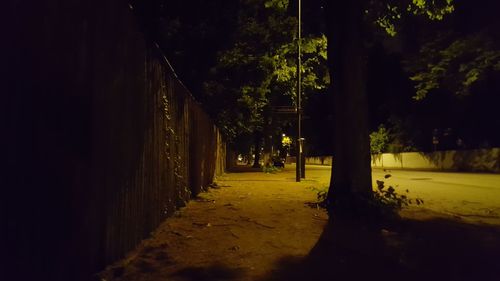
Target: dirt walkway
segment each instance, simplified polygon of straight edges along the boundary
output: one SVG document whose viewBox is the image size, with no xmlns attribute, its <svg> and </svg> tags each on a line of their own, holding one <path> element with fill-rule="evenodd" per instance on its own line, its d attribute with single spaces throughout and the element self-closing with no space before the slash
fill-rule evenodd
<svg viewBox="0 0 500 281">
<path fill-rule="evenodd" d="M 405 211 L 405 217 L 409 218 L 396 225 L 388 225 L 373 229 L 360 224 L 348 222 L 337 222 L 327 224 L 327 215 L 323 210 L 309 207 L 304 203 L 315 201 L 316 193 L 310 188 L 326 185 L 319 176 L 309 172 L 308 180 L 296 184 L 293 170 L 288 168 L 278 174 L 265 174 L 261 172 L 231 173 L 218 179 L 218 187 L 208 191 L 179 211 L 177 215 L 166 220 L 149 239 L 145 241 L 125 259 L 107 268 L 100 276 L 102 281 L 131 281 L 182 280 L 186 281 L 235 280 L 285 281 L 298 280 L 391 280 L 478 280 L 498 280 L 500 272 L 500 230 L 497 226 L 472 225 L 427 212 Z"/>
<path fill-rule="evenodd" d="M 174 217 L 170 218 L 156 231 L 151 239 L 147 240 L 124 260 L 107 270 L 102 279 L 109 280 L 223 280 L 227 279 L 248 280 L 255 280 L 273 269 L 273 265 L 281 258 L 287 256 L 305 256 L 317 242 L 327 221 L 327 214 L 322 210 L 309 207 L 304 204 L 316 200 L 316 193 L 309 188 L 318 184 L 310 180 L 296 183 L 292 173 L 265 174 L 261 172 L 230 173 L 218 179 L 218 188 L 210 190 L 191 202 Z"/>
</svg>

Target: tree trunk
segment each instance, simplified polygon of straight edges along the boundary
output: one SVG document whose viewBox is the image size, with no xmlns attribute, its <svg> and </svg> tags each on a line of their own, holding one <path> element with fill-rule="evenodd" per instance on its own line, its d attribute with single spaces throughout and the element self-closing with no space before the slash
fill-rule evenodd
<svg viewBox="0 0 500 281">
<path fill-rule="evenodd" d="M 365 61 L 363 41 L 363 1 L 359 0 L 343 1 L 326 1 L 326 11 L 328 31 L 328 52 L 329 66 L 333 90 L 333 114 L 334 118 L 333 139 L 334 144 L 333 155 L 332 173 L 328 196 L 328 200 L 333 210 L 338 213 L 343 213 L 356 216 L 361 214 L 365 208 L 366 199 L 370 199 L 372 194 L 369 136 L 368 123 L 368 107 L 365 87 L 366 83 L 365 72 Z"/>
<path fill-rule="evenodd" d="M 272 129 L 271 122 L 272 120 L 270 116 L 269 110 L 265 110 L 267 111 L 264 111 L 264 118 L 263 139 L 263 155 L 262 155 L 264 166 L 266 166 L 270 163 L 272 155 L 272 144 L 273 146 L 272 140 L 273 142 L 272 135 Z"/>
<path fill-rule="evenodd" d="M 254 134 L 254 149 L 255 147 L 254 154 L 255 154 L 254 163 L 252 167 L 255 168 L 260 168 L 260 157 L 261 147 L 262 133 L 258 131 L 255 131 Z"/>
<path fill-rule="evenodd" d="M 226 157 L 226 168 L 229 170 L 231 170 L 235 168 L 237 164 L 237 154 L 233 147 L 227 146 Z"/>
</svg>

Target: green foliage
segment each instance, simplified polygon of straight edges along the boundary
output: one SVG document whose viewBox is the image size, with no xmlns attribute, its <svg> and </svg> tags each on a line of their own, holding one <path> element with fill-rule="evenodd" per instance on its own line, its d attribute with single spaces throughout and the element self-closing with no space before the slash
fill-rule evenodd
<svg viewBox="0 0 500 281">
<path fill-rule="evenodd" d="M 386 188 L 384 181 L 376 180 L 377 188 L 373 192 L 373 199 L 369 201 L 369 205 L 379 212 L 381 216 L 386 218 L 390 218 L 399 217 L 398 212 L 402 209 L 414 203 L 418 205 L 424 204 L 424 200 L 419 198 L 414 199 L 410 199 L 406 194 L 398 194 L 394 188 L 395 187 L 390 186 Z M 383 179 L 387 179 L 391 177 L 391 174 L 386 174 Z M 407 194 L 410 192 L 407 188 L 406 192 Z"/>
<path fill-rule="evenodd" d="M 371 133 L 370 136 L 371 154 L 376 154 L 388 152 L 391 153 L 397 153 L 413 151 L 418 151 L 418 149 L 415 145 L 414 140 L 419 138 L 419 130 L 415 128 L 415 125 L 413 119 L 409 117 L 404 119 L 401 119 L 393 115 L 383 124 L 380 124 L 378 130 Z"/>
<path fill-rule="evenodd" d="M 500 70 L 500 50 L 496 48 L 487 34 L 483 33 L 478 33 L 465 37 L 460 37 L 456 40 L 456 35 L 450 34 L 441 35 L 435 40 L 424 45 L 419 52 L 418 57 L 407 63 L 407 69 L 413 75 L 409 78 L 415 82 L 415 86 L 416 94 L 414 98 L 418 100 L 425 98 L 430 91 L 442 88 L 449 90 L 460 96 L 468 95 L 473 85 L 479 81 L 490 71 L 496 71 Z"/>
<path fill-rule="evenodd" d="M 414 199 L 410 199 L 407 195 L 403 194 L 403 195 L 397 193 L 394 187 L 390 186 L 386 188 L 385 186 L 385 182 L 381 180 L 376 180 L 377 187 L 373 194 L 373 200 L 369 203 L 380 211 L 381 215 L 385 217 L 392 217 L 397 216 L 397 214 L 401 209 L 410 205 L 414 203 L 420 205 L 424 203 L 423 199 L 418 198 Z M 387 174 L 383 177 L 386 179 L 390 178 L 391 174 Z M 408 188 L 405 193 L 409 193 Z"/>
<path fill-rule="evenodd" d="M 399 24 L 403 17 L 413 15 L 424 16 L 431 20 L 436 21 L 443 20 L 444 16 L 453 12 L 455 8 L 454 5 L 453 0 L 408 0 L 404 1 L 392 0 L 388 0 L 384 1 L 370 1 L 369 7 L 366 11 L 369 20 L 386 32 L 389 36 L 396 36 Z"/>
<path fill-rule="evenodd" d="M 262 167 L 262 171 L 265 173 L 271 173 L 273 174 L 281 171 L 282 170 L 278 168 L 271 164 L 267 164 Z"/>
<path fill-rule="evenodd" d="M 409 190 L 404 191 L 407 194 L 398 194 L 393 186 L 385 187 L 385 181 L 377 180 L 376 182 L 377 186 L 375 190 L 373 190 L 373 198 L 363 198 L 363 205 L 368 216 L 387 218 L 391 218 L 398 217 L 398 213 L 400 210 L 413 204 L 419 205 L 424 204 L 424 200 L 419 198 L 413 199 L 408 197 Z M 324 208 L 330 207 L 327 201 L 328 191 L 328 187 L 317 188 L 315 187 L 310 187 L 311 190 L 317 194 L 317 202 L 313 203 L 313 205 Z M 386 174 L 383 179 L 385 180 L 389 179 L 392 175 Z"/>
<path fill-rule="evenodd" d="M 393 37 L 397 34 L 396 27 L 396 22 L 400 20 L 402 15 L 399 10 L 397 6 L 392 6 L 388 4 L 387 4 L 385 12 L 380 14 L 374 21 L 375 24 L 384 30 L 389 35 Z"/>
<path fill-rule="evenodd" d="M 212 115 L 216 117 L 216 121 L 223 132 L 230 141 L 235 140 L 239 136 L 262 130 L 264 126 L 266 111 L 277 96 L 288 96 L 292 103 L 296 98 L 297 27 L 297 19 L 287 14 L 288 1 L 282 0 L 240 0 L 241 8 L 237 17 L 237 27 L 232 37 L 232 43 L 230 47 L 219 52 L 217 65 L 212 68 L 210 80 L 204 83 L 206 100 Z M 303 62 L 301 71 L 303 76 L 303 89 L 306 94 L 325 89 L 328 82 L 328 73 L 326 63 L 326 36 L 306 36 L 302 40 L 303 56 Z"/>
<path fill-rule="evenodd" d="M 409 200 L 406 195 L 400 195 L 396 193 L 395 189 L 391 186 L 385 188 L 385 181 L 376 180 L 377 188 L 374 192 L 374 200 L 375 204 L 379 205 L 384 208 L 392 210 L 400 210 L 404 206 L 409 206 Z"/>
<path fill-rule="evenodd" d="M 378 130 L 371 133 L 370 136 L 370 143 L 371 153 L 373 154 L 377 154 L 381 153 L 385 151 L 389 142 L 389 132 L 382 123 L 378 128 Z"/>
<path fill-rule="evenodd" d="M 269 54 L 269 49 L 272 45 L 275 38 L 270 26 L 276 23 L 271 23 L 270 17 L 264 14 L 263 2 L 246 0 L 241 2 L 245 8 L 240 10 L 236 31 L 234 35 L 232 47 L 219 52 L 217 65 L 211 69 L 211 79 L 204 84 L 206 101 L 210 105 L 210 109 L 223 133 L 230 141 L 235 139 L 239 136 L 262 130 L 264 120 L 263 115 L 266 106 L 268 105 L 273 62 Z M 276 16 L 280 17 L 283 14 L 278 12 Z"/>
<path fill-rule="evenodd" d="M 317 201 L 312 203 L 312 204 L 309 205 L 314 205 L 314 207 L 318 207 L 325 208 L 327 207 L 327 199 L 328 191 L 329 187 L 327 186 L 323 187 L 318 187 L 320 188 L 314 187 L 309 187 L 310 190 L 316 193 L 317 199 Z"/>
<path fill-rule="evenodd" d="M 268 8 L 273 8 L 279 10 L 284 10 L 288 7 L 289 1 L 287 0 L 267 0 L 265 3 L 265 7 Z"/>
<path fill-rule="evenodd" d="M 453 0 L 443 0 L 439 1 L 435 0 L 412 0 L 412 3 L 407 6 L 407 11 L 415 15 L 423 15 L 427 16 L 430 20 L 443 20 L 444 16 L 453 12 L 454 10 Z"/>
<path fill-rule="evenodd" d="M 312 93 L 326 89 L 330 81 L 326 62 L 327 60 L 327 40 L 325 35 L 319 36 L 308 36 L 302 39 L 301 45 L 302 51 L 301 75 L 302 79 L 302 90 L 306 93 L 305 98 L 307 98 L 307 93 Z M 285 95 L 290 97 L 295 104 L 296 100 L 297 60 L 297 43 L 292 41 L 279 47 L 275 52 L 273 59 L 273 89 L 280 92 Z"/>
</svg>

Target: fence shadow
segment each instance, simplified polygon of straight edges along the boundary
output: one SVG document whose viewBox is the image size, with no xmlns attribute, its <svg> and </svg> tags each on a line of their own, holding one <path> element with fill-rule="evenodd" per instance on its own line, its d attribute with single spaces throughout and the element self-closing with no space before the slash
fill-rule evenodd
<svg viewBox="0 0 500 281">
<path fill-rule="evenodd" d="M 291 256 L 282 259 L 276 263 L 275 269 L 262 279 L 262 281 L 321 280 L 442 280 L 494 280 L 500 276 L 498 265 L 500 258 L 500 228 L 468 225 L 453 221 L 440 219 L 426 221 L 406 221 L 388 229 L 378 228 L 368 228 L 351 223 L 335 222 L 328 224 L 317 243 L 306 257 L 300 258 Z"/>
</svg>

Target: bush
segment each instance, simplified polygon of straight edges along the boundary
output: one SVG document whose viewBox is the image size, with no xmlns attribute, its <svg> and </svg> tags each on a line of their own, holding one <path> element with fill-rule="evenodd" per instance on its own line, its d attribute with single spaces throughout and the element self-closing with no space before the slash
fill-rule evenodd
<svg viewBox="0 0 500 281">
<path fill-rule="evenodd" d="M 371 203 L 379 212 L 381 216 L 386 217 L 397 217 L 399 216 L 398 212 L 403 208 L 415 203 L 419 205 L 424 203 L 423 199 L 417 198 L 413 200 L 409 198 L 406 194 L 398 194 L 394 188 L 395 187 L 390 186 L 386 188 L 385 186 L 385 182 L 381 180 L 376 180 L 377 188 L 373 193 L 373 198 Z M 386 174 L 384 178 L 387 179 L 391 177 L 391 174 Z M 406 193 L 410 193 L 408 189 L 406 189 Z"/>
<path fill-rule="evenodd" d="M 409 192 L 408 188 L 404 194 L 398 194 L 393 186 L 385 187 L 385 181 L 377 180 L 376 182 L 377 186 L 375 190 L 373 190 L 373 196 L 370 198 L 345 198 L 345 200 L 336 200 L 336 206 L 331 206 L 333 202 L 327 202 L 328 187 L 320 188 L 316 188 L 312 187 L 311 189 L 316 192 L 318 201 L 313 204 L 319 207 L 332 209 L 335 207 L 339 211 L 346 213 L 356 213 L 353 215 L 368 217 L 383 219 L 384 218 L 394 218 L 399 216 L 398 212 L 403 208 L 413 204 L 421 205 L 425 202 L 420 198 L 410 199 L 407 195 Z M 392 176 L 388 173 L 383 179 L 387 179 Z"/>
<path fill-rule="evenodd" d="M 389 142 L 389 132 L 382 123 L 378 128 L 378 130 L 371 133 L 370 136 L 370 143 L 371 153 L 374 154 L 378 154 L 384 152 Z"/>
<path fill-rule="evenodd" d="M 265 173 L 273 173 L 273 174 L 277 172 L 281 171 L 281 170 L 273 165 L 266 165 L 262 167 L 262 171 Z"/>
<path fill-rule="evenodd" d="M 327 206 L 327 202 L 328 188 L 327 186 L 325 187 L 318 188 L 314 187 L 310 187 L 311 190 L 316 193 L 317 197 L 317 201 L 310 204 L 309 205 L 317 207 L 326 208 Z"/>
</svg>

